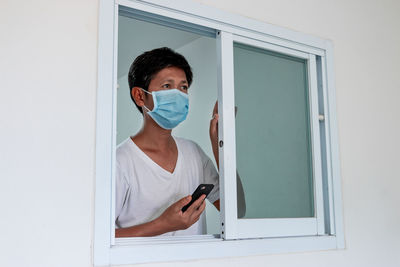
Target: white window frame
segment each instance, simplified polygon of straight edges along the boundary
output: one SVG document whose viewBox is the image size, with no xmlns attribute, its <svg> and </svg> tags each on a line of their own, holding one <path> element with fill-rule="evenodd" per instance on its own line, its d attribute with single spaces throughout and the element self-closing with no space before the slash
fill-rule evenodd
<svg viewBox="0 0 400 267">
<path fill-rule="evenodd" d="M 230 173 L 223 176 L 225 183 L 225 203 L 224 224 L 225 228 L 222 238 L 229 239 L 271 237 L 325 235 L 324 207 L 321 162 L 321 157 L 318 98 L 316 55 L 292 49 L 289 47 L 283 47 L 222 31 L 218 33 L 218 43 L 221 45 L 218 48 L 219 57 L 222 61 L 222 65 L 227 66 L 223 73 L 218 74 L 219 77 L 226 77 L 226 83 L 222 83 L 218 86 L 222 89 L 221 102 L 222 112 L 220 128 L 221 132 L 227 132 L 223 129 L 235 129 L 234 108 L 234 86 L 233 43 L 239 43 L 303 59 L 307 61 L 308 71 L 308 88 L 310 99 L 309 99 L 311 111 L 310 115 L 312 138 L 313 182 L 315 205 L 315 216 L 308 218 L 284 218 L 262 219 L 238 219 L 236 203 L 236 178 L 235 174 L 236 166 L 236 140 L 234 131 L 229 131 L 227 135 L 219 136 L 224 142 L 226 148 L 219 149 L 222 156 L 220 167 Z M 229 151 L 224 153 L 224 149 Z"/>
<path fill-rule="evenodd" d="M 101 0 L 99 11 L 98 79 L 96 141 L 96 177 L 94 235 L 94 266 L 142 263 L 148 262 L 257 255 L 262 254 L 344 248 L 344 239 L 342 219 L 341 189 L 333 67 L 333 49 L 330 41 L 224 12 L 216 9 L 185 0 L 166 1 L 162 0 Z M 116 139 L 116 114 L 118 9 L 120 5 L 162 16 L 174 18 L 186 22 L 217 30 L 219 33 L 217 37 L 219 80 L 218 98 L 220 110 L 219 138 L 225 143 L 220 149 L 221 217 L 224 224 L 221 229 L 223 238 L 211 236 L 196 236 L 175 238 L 136 238 L 114 239 L 114 170 Z M 324 122 L 324 140 L 323 155 L 319 156 L 319 136 L 313 144 L 314 161 L 324 159 L 326 163 L 324 171 L 325 185 L 316 181 L 316 199 L 324 198 L 324 206 L 316 205 L 316 231 L 311 232 L 287 231 L 276 231 L 262 234 L 255 232 L 249 235 L 242 235 L 244 225 L 239 222 L 236 211 L 236 178 L 235 139 L 234 132 L 225 130 L 234 126 L 233 77 L 233 41 L 244 42 L 284 53 L 291 53 L 307 57 L 309 68 L 320 69 L 320 72 L 310 71 L 312 111 L 313 131 L 317 131 L 320 119 Z M 269 238 L 245 239 L 240 238 L 256 237 L 269 236 Z M 314 173 L 323 172 L 314 168 Z M 295 223 L 296 219 L 289 219 Z"/>
</svg>

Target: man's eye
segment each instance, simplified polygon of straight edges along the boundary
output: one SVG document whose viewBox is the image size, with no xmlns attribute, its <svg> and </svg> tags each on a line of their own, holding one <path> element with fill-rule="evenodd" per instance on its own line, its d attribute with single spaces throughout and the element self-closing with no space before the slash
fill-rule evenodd
<svg viewBox="0 0 400 267">
<path fill-rule="evenodd" d="M 181 89 L 186 91 L 187 89 L 188 91 L 188 87 L 186 86 L 181 86 Z"/>
<path fill-rule="evenodd" d="M 170 84 L 165 84 L 161 86 L 163 87 L 161 88 L 170 88 Z"/>
</svg>

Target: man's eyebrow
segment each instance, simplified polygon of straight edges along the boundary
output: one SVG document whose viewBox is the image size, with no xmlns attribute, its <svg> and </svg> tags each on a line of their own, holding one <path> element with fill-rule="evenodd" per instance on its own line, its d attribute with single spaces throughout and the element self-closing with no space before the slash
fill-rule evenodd
<svg viewBox="0 0 400 267">
<path fill-rule="evenodd" d="M 163 80 L 162 83 L 166 82 L 170 82 L 171 83 L 175 81 L 172 79 L 165 79 L 167 80 Z M 181 80 L 180 83 L 188 83 L 187 80 Z"/>
</svg>

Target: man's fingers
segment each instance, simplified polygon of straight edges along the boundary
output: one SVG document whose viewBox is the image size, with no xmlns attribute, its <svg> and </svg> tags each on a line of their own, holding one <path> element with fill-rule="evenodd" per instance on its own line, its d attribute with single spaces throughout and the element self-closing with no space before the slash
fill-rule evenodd
<svg viewBox="0 0 400 267">
<path fill-rule="evenodd" d="M 220 116 L 216 113 L 217 114 L 214 114 L 210 122 L 210 127 L 212 130 L 216 130 L 219 117 Z"/>
<path fill-rule="evenodd" d="M 193 204 L 196 208 L 197 209 L 203 204 L 206 197 L 206 196 L 204 193 L 203 195 L 199 197 L 200 198 L 196 200 Z"/>
<path fill-rule="evenodd" d="M 181 209 L 185 206 L 190 202 L 192 197 L 190 196 L 192 195 L 187 195 L 189 196 L 184 197 L 178 201 L 176 203 L 179 209 Z"/>
<path fill-rule="evenodd" d="M 213 117 L 210 122 L 210 137 L 212 138 L 216 138 L 216 136 L 218 132 L 218 122 L 219 116 L 218 114 L 214 114 Z"/>
<path fill-rule="evenodd" d="M 201 204 L 201 205 L 195 210 L 201 214 L 204 210 L 206 205 L 205 201 L 204 200 Z"/>
<path fill-rule="evenodd" d="M 209 130 L 210 134 L 210 139 L 211 137 L 212 142 L 217 138 L 218 130 L 218 122 L 219 118 L 218 111 L 218 102 L 216 102 L 214 106 L 212 119 L 210 121 L 210 126 Z"/>
<path fill-rule="evenodd" d="M 197 221 L 200 216 L 205 209 L 206 205 L 207 204 L 203 201 L 201 205 L 195 210 L 194 211 L 192 215 L 194 218 L 198 218 L 194 220 Z"/>
<path fill-rule="evenodd" d="M 190 213 L 192 213 L 199 208 L 206 197 L 204 194 L 198 198 L 188 209 L 187 211 Z"/>
<path fill-rule="evenodd" d="M 195 216 L 194 223 L 198 221 L 201 215 L 201 212 L 196 218 Z"/>
</svg>

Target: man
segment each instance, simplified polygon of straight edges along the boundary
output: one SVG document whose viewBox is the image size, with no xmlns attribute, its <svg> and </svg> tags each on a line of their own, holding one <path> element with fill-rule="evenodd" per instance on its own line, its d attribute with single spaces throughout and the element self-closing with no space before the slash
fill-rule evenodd
<svg viewBox="0 0 400 267">
<path fill-rule="evenodd" d="M 219 210 L 219 189 L 218 174 L 213 164 L 197 144 L 185 139 L 172 136 L 172 129 L 185 119 L 188 111 L 188 89 L 192 81 L 192 73 L 189 65 L 184 57 L 168 48 L 158 48 L 144 53 L 136 58 L 130 68 L 128 77 L 132 100 L 143 115 L 143 124 L 141 130 L 134 136 L 123 142 L 117 149 L 116 176 L 116 199 L 115 220 L 116 226 L 115 237 L 123 237 L 169 235 L 191 235 L 204 234 L 205 222 L 200 217 L 205 208 L 204 194 L 184 212 L 180 210 L 191 201 L 191 194 L 200 183 L 210 183 L 215 185 L 208 198 Z M 213 117 L 210 123 L 210 137 L 215 158 L 218 165 L 218 134 L 217 130 L 218 114 L 215 106 Z"/>
</svg>

